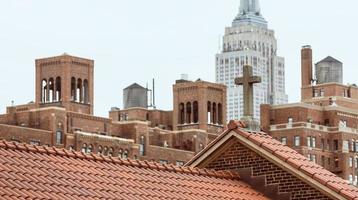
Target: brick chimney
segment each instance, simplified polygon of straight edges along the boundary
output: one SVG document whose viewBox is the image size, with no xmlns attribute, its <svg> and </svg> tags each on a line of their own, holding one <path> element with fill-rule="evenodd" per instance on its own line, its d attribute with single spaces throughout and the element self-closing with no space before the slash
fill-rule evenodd
<svg viewBox="0 0 358 200">
<path fill-rule="evenodd" d="M 302 82 L 301 87 L 310 86 L 313 78 L 312 74 L 313 68 L 312 54 L 312 50 L 310 45 L 305 45 L 307 46 L 303 46 L 301 50 L 301 78 Z"/>
</svg>

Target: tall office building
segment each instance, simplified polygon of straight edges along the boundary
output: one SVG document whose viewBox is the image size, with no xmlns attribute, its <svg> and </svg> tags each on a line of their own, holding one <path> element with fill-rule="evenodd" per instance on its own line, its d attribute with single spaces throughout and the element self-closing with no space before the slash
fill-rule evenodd
<svg viewBox="0 0 358 200">
<path fill-rule="evenodd" d="M 253 74 L 262 77 L 262 83 L 254 85 L 254 117 L 259 120 L 260 114 L 260 104 L 282 104 L 287 103 L 288 97 L 285 92 L 285 71 L 284 58 L 277 56 L 277 41 L 272 30 L 268 29 L 267 21 L 262 17 L 259 4 L 259 0 L 241 0 L 239 13 L 232 23 L 232 27 L 226 27 L 223 39 L 222 49 L 220 53 L 216 55 L 216 82 L 224 84 L 228 87 L 227 92 L 227 115 L 228 119 L 240 119 L 243 115 L 243 91 L 242 86 L 235 85 L 234 79 L 242 75 L 243 69 L 243 65 L 247 64 L 253 66 Z"/>
</svg>

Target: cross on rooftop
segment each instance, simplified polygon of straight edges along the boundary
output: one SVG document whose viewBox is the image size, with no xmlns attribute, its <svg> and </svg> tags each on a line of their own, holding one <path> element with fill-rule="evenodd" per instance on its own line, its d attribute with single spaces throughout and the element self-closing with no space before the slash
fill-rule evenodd
<svg viewBox="0 0 358 200">
<path fill-rule="evenodd" d="M 253 84 L 257 83 L 261 83 L 261 77 L 257 76 L 253 76 L 252 67 L 253 66 L 248 65 L 244 65 L 243 68 L 243 77 L 241 77 L 235 78 L 235 84 L 238 85 L 243 85 L 243 89 L 244 107 L 244 116 L 247 117 L 253 117 Z"/>
</svg>

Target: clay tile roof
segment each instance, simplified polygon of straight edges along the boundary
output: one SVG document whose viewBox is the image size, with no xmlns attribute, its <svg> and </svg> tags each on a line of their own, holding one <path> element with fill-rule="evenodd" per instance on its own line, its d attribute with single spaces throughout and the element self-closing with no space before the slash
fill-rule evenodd
<svg viewBox="0 0 358 200">
<path fill-rule="evenodd" d="M 51 197 L 55 199 L 171 199 L 175 200 L 186 199 L 269 199 L 239 180 L 238 174 L 227 171 L 217 171 L 185 167 L 178 167 L 171 165 L 165 165 L 147 161 L 127 160 L 82 153 L 49 147 L 41 147 L 0 141 L 0 199 L 47 199 Z"/>
<path fill-rule="evenodd" d="M 242 122 L 231 120 L 228 125 L 228 129 L 223 133 L 190 161 L 185 166 L 190 166 L 194 161 L 204 155 L 205 151 L 212 147 L 229 133 L 233 131 L 257 145 L 257 148 L 261 148 L 272 154 L 274 156 L 287 163 L 296 169 L 312 178 L 318 182 L 336 192 L 341 195 L 347 199 L 358 199 L 358 188 L 349 184 L 348 181 L 344 180 L 336 175 L 325 169 L 321 166 L 310 161 L 304 156 L 300 154 L 294 150 L 284 145 L 280 142 L 263 132 L 259 132 L 247 131 L 241 128 L 245 127 Z"/>
</svg>

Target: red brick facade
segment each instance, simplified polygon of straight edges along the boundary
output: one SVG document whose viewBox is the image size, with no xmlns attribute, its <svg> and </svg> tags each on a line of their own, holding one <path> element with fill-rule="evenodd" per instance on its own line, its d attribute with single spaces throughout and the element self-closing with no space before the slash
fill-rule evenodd
<svg viewBox="0 0 358 200">
<path fill-rule="evenodd" d="M 6 114 L 0 115 L 0 138 L 5 140 L 57 147 L 114 156 L 124 158 L 135 158 L 143 160 L 153 160 L 181 165 L 190 159 L 193 155 L 201 150 L 221 132 L 223 131 L 226 117 L 225 103 L 226 89 L 223 85 L 199 81 L 194 82 L 178 83 L 173 86 L 175 102 L 186 97 L 185 102 L 199 102 L 199 108 L 196 112 L 205 114 L 198 116 L 198 123 L 193 121 L 179 126 L 177 122 L 178 108 L 176 102 L 173 111 L 152 110 L 141 108 L 132 108 L 124 110 L 114 109 L 109 113 L 109 118 L 98 117 L 93 115 L 94 61 L 92 60 L 75 57 L 64 54 L 60 56 L 36 60 L 36 102 L 30 104 L 8 107 Z M 215 120 L 208 123 L 204 110 L 209 100 L 217 107 L 211 110 Z M 186 112 L 194 116 L 194 104 L 191 108 L 185 106 Z M 178 93 L 176 88 L 181 88 Z"/>
<path fill-rule="evenodd" d="M 261 105 L 261 126 L 263 131 L 267 132 L 280 141 L 317 163 L 336 174 L 358 186 L 358 111 L 358 88 L 354 85 L 344 85 L 337 83 L 325 83 L 323 84 L 308 84 L 302 85 L 302 99 L 300 103 L 273 106 L 269 105 Z M 306 68 L 309 68 L 310 53 L 311 49 L 302 49 L 302 73 L 308 76 L 309 72 L 305 72 Z M 308 77 L 302 77 L 303 80 Z"/>
<path fill-rule="evenodd" d="M 237 142 L 228 149 L 216 159 L 209 164 L 206 168 L 218 170 L 236 170 L 245 169 L 249 168 L 252 169 L 252 176 L 254 177 L 265 176 L 267 185 L 271 185 L 278 184 L 278 193 L 289 193 L 291 197 L 290 200 L 312 199 L 321 200 L 326 200 L 330 199 L 318 191 L 281 168 L 273 164 L 259 155 L 244 146 L 238 142 Z"/>
</svg>

